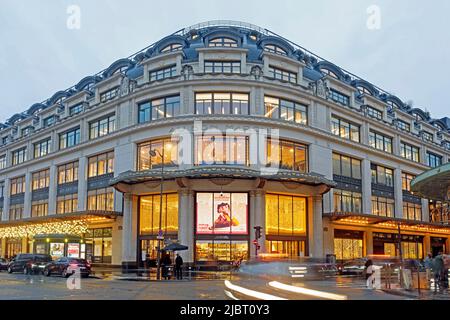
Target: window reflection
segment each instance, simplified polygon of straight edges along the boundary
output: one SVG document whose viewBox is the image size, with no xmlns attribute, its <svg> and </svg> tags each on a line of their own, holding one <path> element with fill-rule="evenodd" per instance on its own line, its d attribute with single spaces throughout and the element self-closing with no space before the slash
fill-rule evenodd
<svg viewBox="0 0 450 320">
<path fill-rule="evenodd" d="M 196 137 L 196 162 L 195 160 L 196 165 L 241 165 L 246 166 L 249 164 L 248 151 L 248 136 L 218 136 L 202 136 Z"/>
<path fill-rule="evenodd" d="M 298 143 L 282 140 L 276 140 L 268 139 L 267 150 L 267 166 L 272 167 L 278 167 L 282 169 L 291 170 L 302 172 L 308 172 L 307 153 L 307 146 Z"/>
<path fill-rule="evenodd" d="M 138 146 L 138 170 L 140 171 L 158 168 L 162 166 L 162 156 L 164 156 L 164 166 L 178 166 L 178 142 L 169 138 L 163 139 L 151 141 L 143 143 Z M 150 154 L 151 149 L 156 152 L 156 156 L 152 157 Z"/>
</svg>

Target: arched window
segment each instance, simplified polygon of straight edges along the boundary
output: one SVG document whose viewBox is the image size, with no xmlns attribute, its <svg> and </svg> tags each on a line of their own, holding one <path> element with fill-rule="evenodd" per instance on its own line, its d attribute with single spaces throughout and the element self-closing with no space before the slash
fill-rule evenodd
<svg viewBox="0 0 450 320">
<path fill-rule="evenodd" d="M 183 45 L 178 43 L 174 43 L 164 47 L 161 51 L 161 53 L 165 53 L 179 51 L 183 49 Z"/>
<path fill-rule="evenodd" d="M 209 47 L 232 47 L 234 48 L 239 46 L 236 40 L 230 38 L 224 37 L 220 37 L 212 39 L 208 42 Z"/>
<path fill-rule="evenodd" d="M 322 67 L 321 71 L 323 74 L 328 75 L 336 79 L 339 79 L 337 75 L 333 72 L 327 69 L 323 68 Z"/>
<path fill-rule="evenodd" d="M 283 55 L 287 55 L 287 54 L 286 50 L 285 50 L 280 47 L 276 45 L 271 45 L 271 44 L 269 45 L 265 45 L 264 47 L 264 51 L 276 54 Z"/>
<path fill-rule="evenodd" d="M 371 96 L 372 94 L 367 88 L 360 86 L 356 88 L 358 89 L 358 91 L 362 94 L 370 95 Z"/>
</svg>

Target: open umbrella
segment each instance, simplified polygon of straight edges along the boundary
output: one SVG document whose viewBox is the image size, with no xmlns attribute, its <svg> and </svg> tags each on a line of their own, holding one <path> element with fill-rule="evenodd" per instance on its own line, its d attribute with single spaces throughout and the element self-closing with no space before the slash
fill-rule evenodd
<svg viewBox="0 0 450 320">
<path fill-rule="evenodd" d="M 176 243 L 172 243 L 161 249 L 164 251 L 183 251 L 188 250 L 188 246 L 186 246 Z"/>
</svg>

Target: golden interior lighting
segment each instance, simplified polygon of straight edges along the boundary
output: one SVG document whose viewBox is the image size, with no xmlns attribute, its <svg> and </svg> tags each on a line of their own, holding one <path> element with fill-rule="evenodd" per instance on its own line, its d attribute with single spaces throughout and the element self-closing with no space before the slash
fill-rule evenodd
<svg viewBox="0 0 450 320">
<path fill-rule="evenodd" d="M 24 238 L 28 237 L 31 238 L 36 235 L 43 234 L 68 234 L 79 235 L 81 236 L 86 233 L 88 229 L 86 220 L 76 220 L 72 221 L 50 222 L 41 224 L 18 226 L 0 228 L 0 239 L 11 238 Z M 49 240 L 47 238 L 47 243 Z"/>
</svg>

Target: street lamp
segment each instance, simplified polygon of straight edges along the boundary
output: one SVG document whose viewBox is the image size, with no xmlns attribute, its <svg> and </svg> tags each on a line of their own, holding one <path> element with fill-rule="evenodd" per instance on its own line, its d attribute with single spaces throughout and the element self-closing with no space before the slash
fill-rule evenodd
<svg viewBox="0 0 450 320">
<path fill-rule="evenodd" d="M 162 155 L 159 150 L 155 149 L 149 151 L 149 155 L 152 157 L 156 157 L 158 154 L 161 158 L 161 174 L 160 191 L 160 195 L 159 226 L 159 230 L 157 238 L 158 242 L 157 253 L 157 280 L 161 280 L 161 262 L 160 264 L 161 256 L 161 242 L 164 238 L 162 228 L 162 217 L 163 195 L 164 173 L 164 166 L 165 160 L 164 158 L 165 146 L 163 142 L 162 149 Z M 170 150 L 171 144 L 166 145 Z"/>
</svg>

